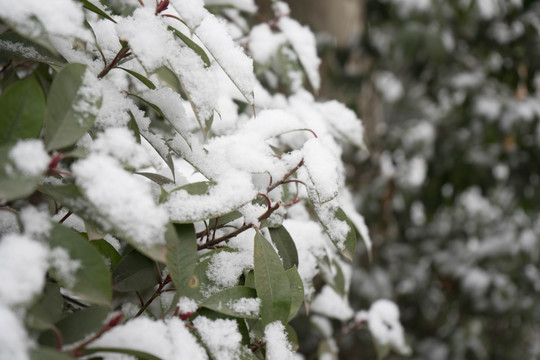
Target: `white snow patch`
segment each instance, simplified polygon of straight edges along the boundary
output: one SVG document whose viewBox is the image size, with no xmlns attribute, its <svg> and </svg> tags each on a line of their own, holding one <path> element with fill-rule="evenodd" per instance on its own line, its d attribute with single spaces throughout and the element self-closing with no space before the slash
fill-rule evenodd
<svg viewBox="0 0 540 360">
<path fill-rule="evenodd" d="M 0 304 L 0 323 L 2 327 L 2 331 L 0 331 L 0 359 L 11 360 L 29 360 L 28 348 L 31 343 L 31 341 L 28 336 L 21 321 L 17 317 L 13 311 L 6 307 Z"/>
<path fill-rule="evenodd" d="M 211 320 L 203 316 L 198 316 L 193 322 L 203 341 L 215 358 L 222 360 L 232 360 L 237 359 L 241 349 L 241 343 L 242 337 L 238 329 L 236 321 L 232 320 L 221 319 Z"/>
<path fill-rule="evenodd" d="M 267 360 L 295 360 L 295 355 L 292 349 L 290 342 L 288 341 L 284 325 L 280 321 L 276 321 L 267 325 L 264 331 L 264 337 L 266 341 L 266 356 Z"/>
<path fill-rule="evenodd" d="M 343 321 L 351 319 L 355 314 L 349 304 L 347 299 L 337 294 L 329 285 L 325 285 L 319 294 L 317 294 L 311 305 L 311 310 L 314 312 Z"/>
<path fill-rule="evenodd" d="M 76 280 L 75 275 L 77 271 L 81 266 L 81 261 L 77 260 L 71 259 L 69 254 L 64 248 L 60 247 L 55 247 L 50 251 L 49 255 L 49 259 L 51 270 L 55 277 L 64 282 L 68 288 L 74 287 Z"/>
<path fill-rule="evenodd" d="M 30 140 L 19 140 L 11 149 L 8 154 L 8 157 L 18 171 L 27 176 L 35 177 L 41 175 L 47 170 L 50 158 L 46 151 L 42 141 L 32 139 Z"/>
</svg>

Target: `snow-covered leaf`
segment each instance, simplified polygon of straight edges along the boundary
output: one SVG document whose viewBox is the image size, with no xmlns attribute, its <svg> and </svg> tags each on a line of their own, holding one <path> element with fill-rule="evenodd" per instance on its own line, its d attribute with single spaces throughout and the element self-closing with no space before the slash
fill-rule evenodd
<svg viewBox="0 0 540 360">
<path fill-rule="evenodd" d="M 257 298 L 257 294 L 255 290 L 249 287 L 237 286 L 228 288 L 213 294 L 200 305 L 220 313 L 231 316 L 242 318 L 256 319 L 259 318 L 260 299 Z"/>
<path fill-rule="evenodd" d="M 55 266 L 53 261 L 53 266 L 54 270 L 52 274 L 61 285 L 75 294 L 82 299 L 94 304 L 105 305 L 110 305 L 112 295 L 111 276 L 103 259 L 97 250 L 81 235 L 77 232 L 61 225 L 55 225 L 50 235 L 49 243 L 53 251 L 57 246 L 67 252 L 67 257 L 61 257 L 57 260 L 61 262 Z"/>
<path fill-rule="evenodd" d="M 133 250 L 123 256 L 113 274 L 113 289 L 117 291 L 128 292 L 145 290 L 157 284 L 159 280 L 158 277 L 158 268 L 155 262 L 145 256 L 134 250 Z"/>
</svg>

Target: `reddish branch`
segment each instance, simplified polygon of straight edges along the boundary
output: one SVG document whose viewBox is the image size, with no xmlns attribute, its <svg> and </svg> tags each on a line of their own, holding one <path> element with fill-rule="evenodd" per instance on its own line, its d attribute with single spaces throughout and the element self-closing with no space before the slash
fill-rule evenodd
<svg viewBox="0 0 540 360">
<path fill-rule="evenodd" d="M 170 275 L 167 275 L 164 280 L 160 283 L 158 287 L 155 291 L 153 295 L 143 304 L 141 308 L 135 316 L 136 317 L 137 317 L 143 314 L 151 303 L 165 291 L 164 287 L 171 282 L 171 278 Z"/>
<path fill-rule="evenodd" d="M 119 324 L 123 317 L 123 312 L 115 316 L 108 321 L 108 323 L 103 326 L 97 333 L 68 352 L 69 355 L 76 357 L 83 356 L 83 351 L 86 347 L 88 345 L 101 337 L 105 333 L 113 328 Z"/>
</svg>

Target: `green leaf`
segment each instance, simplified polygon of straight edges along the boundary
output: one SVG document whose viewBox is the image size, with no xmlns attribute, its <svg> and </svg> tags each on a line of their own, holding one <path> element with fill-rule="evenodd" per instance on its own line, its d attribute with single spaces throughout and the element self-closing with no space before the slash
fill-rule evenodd
<svg viewBox="0 0 540 360">
<path fill-rule="evenodd" d="M 49 242 L 51 248 L 60 247 L 67 251 L 71 260 L 79 263 L 79 266 L 73 275 L 75 281 L 69 281 L 63 276 L 55 276 L 56 280 L 64 287 L 69 290 L 82 299 L 91 303 L 103 305 L 110 305 L 112 295 L 111 280 L 111 276 L 105 263 L 99 252 L 79 233 L 64 226 L 58 224 L 53 227 L 50 235 Z"/>
<path fill-rule="evenodd" d="M 279 254 L 283 261 L 284 268 L 289 269 L 294 266 L 298 266 L 298 253 L 294 242 L 290 235 L 284 226 L 280 226 L 276 228 L 269 228 L 271 238 L 277 249 Z"/>
<path fill-rule="evenodd" d="M 196 301 L 202 301 L 204 298 L 203 293 L 201 289 L 203 285 L 206 285 L 210 283 L 210 281 L 207 275 L 207 270 L 211 260 L 211 257 L 209 257 L 200 261 L 195 268 L 192 277 L 189 279 L 188 286 L 184 292 L 183 296 L 184 295 L 193 299 Z"/>
<path fill-rule="evenodd" d="M 208 56 L 204 50 L 201 47 L 188 37 L 182 33 L 178 30 L 171 26 L 168 26 L 169 31 L 170 30 L 183 42 L 196 53 L 200 56 L 203 61 L 205 65 L 205 67 L 209 67 L 211 64 L 210 60 Z"/>
<path fill-rule="evenodd" d="M 72 357 L 53 348 L 45 347 L 36 347 L 29 350 L 30 360 L 73 360 L 76 359 Z"/>
<path fill-rule="evenodd" d="M 113 271 L 121 260 L 121 256 L 118 252 L 110 243 L 103 239 L 98 239 L 90 241 L 90 242 L 104 257 L 110 261 L 110 267 Z"/>
<path fill-rule="evenodd" d="M 41 87 L 33 75 L 23 80 L 17 82 L 6 89 L 0 96 L 0 137 L 0 146 L 10 142 L 14 142 L 20 139 L 35 138 L 39 136 L 45 116 L 46 108 L 45 96 Z"/>
<path fill-rule="evenodd" d="M 274 321 L 279 320 L 286 324 L 289 316 L 291 305 L 291 297 L 289 281 L 287 275 L 279 258 L 271 244 L 258 232 L 255 234 L 254 247 L 254 271 L 255 283 L 258 296 L 261 300 L 261 314 L 262 322 L 266 325 Z"/>
<path fill-rule="evenodd" d="M 154 173 L 142 172 L 136 172 L 134 173 L 145 177 L 153 181 L 159 185 L 163 185 L 171 183 L 175 182 L 174 181 L 162 175 Z"/>
<path fill-rule="evenodd" d="M 356 235 L 355 227 L 342 209 L 339 207 L 335 215 L 338 220 L 344 221 L 349 225 L 349 230 L 346 237 L 344 249 L 341 252 L 348 260 L 352 262 L 356 251 L 357 240 Z"/>
<path fill-rule="evenodd" d="M 103 324 L 109 313 L 110 309 L 98 306 L 93 306 L 73 312 L 56 324 L 56 326 L 62 335 L 64 345 L 69 345 L 87 337 L 89 335 L 94 333 L 103 327 Z M 56 345 L 56 338 L 51 330 L 49 330 L 41 334 L 39 338 L 39 343 L 43 345 L 53 346 Z"/>
<path fill-rule="evenodd" d="M 156 285 L 159 281 L 156 263 L 140 253 L 136 250 L 132 250 L 121 259 L 113 274 L 113 289 L 117 291 L 127 292 L 144 290 Z"/>
<path fill-rule="evenodd" d="M 7 54 L 11 57 L 47 64 L 55 67 L 59 67 L 63 65 L 63 61 L 57 54 L 52 52 L 48 49 L 12 31 L 7 31 L 0 35 L 0 53 Z"/>
<path fill-rule="evenodd" d="M 93 348 L 87 348 L 83 350 L 83 354 L 87 355 L 104 352 L 124 354 L 130 355 L 135 357 L 139 360 L 162 360 L 161 358 L 156 356 L 152 354 L 137 350 L 127 349 L 122 348 L 102 347 L 97 347 Z"/>
<path fill-rule="evenodd" d="M 82 64 L 72 63 L 63 67 L 53 81 L 48 98 L 44 137 L 46 146 L 48 150 L 60 149 L 74 144 L 77 141 L 90 129 L 94 122 L 97 114 L 97 110 L 101 105 L 101 97 L 94 94 L 88 97 L 87 84 L 84 84 L 84 78 L 87 67 Z"/>
<path fill-rule="evenodd" d="M 113 22 L 114 23 L 116 23 L 117 22 L 106 13 L 96 6 L 89 1 L 87 0 L 77 0 L 80 1 L 82 4 L 83 2 L 83 7 L 97 14 L 102 17 L 107 19 Z"/>
<path fill-rule="evenodd" d="M 242 215 L 239 211 L 233 211 L 231 212 L 210 220 L 209 223 L 209 228 L 213 228 L 222 226 L 243 216 Z"/>
<path fill-rule="evenodd" d="M 333 284 L 332 286 L 336 292 L 342 296 L 346 296 L 346 286 L 344 274 L 341 267 L 338 262 L 335 259 L 332 261 L 333 265 L 334 270 L 335 268 L 336 274 L 334 275 Z"/>
<path fill-rule="evenodd" d="M 210 181 L 202 181 L 200 182 L 190 183 L 173 189 L 169 192 L 179 191 L 180 190 L 184 190 L 188 192 L 188 194 L 193 195 L 203 195 L 207 194 L 209 189 L 214 183 Z"/>
<path fill-rule="evenodd" d="M 0 147 L 0 200 L 9 201 L 25 197 L 33 193 L 37 187 L 41 179 L 41 176 L 34 176 L 30 177 L 22 174 L 14 169 L 9 160 L 9 153 L 11 150 L 13 144 L 8 144 Z"/>
<path fill-rule="evenodd" d="M 127 125 L 128 127 L 128 129 L 130 129 L 135 137 L 136 141 L 140 144 L 141 142 L 141 138 L 140 131 L 139 127 L 131 110 L 129 110 L 128 113 L 130 117 L 130 120 Z"/>
<path fill-rule="evenodd" d="M 173 71 L 168 68 L 164 66 L 162 66 L 154 71 L 154 74 L 156 74 L 163 84 L 169 87 L 176 92 L 179 93 L 181 89 L 181 84 L 177 76 Z"/>
<path fill-rule="evenodd" d="M 55 323 L 61 319 L 63 307 L 63 299 L 60 290 L 60 286 L 55 283 L 47 283 L 41 296 L 26 313 L 26 323 L 29 328 L 40 330 L 44 330 L 53 328 Z"/>
<path fill-rule="evenodd" d="M 290 286 L 291 301 L 291 305 L 289 314 L 288 321 L 290 321 L 295 317 L 302 305 L 304 301 L 304 289 L 302 280 L 298 272 L 296 265 L 287 270 L 286 273 Z"/>
<path fill-rule="evenodd" d="M 49 196 L 59 203 L 65 206 L 71 211 L 87 221 L 96 221 L 101 218 L 95 209 L 94 206 L 85 199 L 80 189 L 74 184 L 55 185 L 49 184 L 43 184 L 37 188 L 41 192 Z"/>
<path fill-rule="evenodd" d="M 144 76 L 132 70 L 127 69 L 122 67 L 116 67 L 125 71 L 136 78 L 140 81 L 150 89 L 154 90 L 157 87 L 153 84 L 154 83 Z"/>
<path fill-rule="evenodd" d="M 177 291 L 183 294 L 184 292 L 189 291 L 189 282 L 193 275 L 197 261 L 197 238 L 193 224 L 169 224 L 166 232 L 167 248 L 167 252 L 166 256 L 169 273 Z"/>
<path fill-rule="evenodd" d="M 250 299 L 255 299 L 257 296 L 255 289 L 249 287 L 239 286 L 235 286 L 218 292 L 213 294 L 200 305 L 202 306 L 220 313 L 234 317 L 255 319 L 259 318 L 259 312 L 249 313 L 239 311 L 235 306 L 239 300 L 247 298 Z"/>
</svg>

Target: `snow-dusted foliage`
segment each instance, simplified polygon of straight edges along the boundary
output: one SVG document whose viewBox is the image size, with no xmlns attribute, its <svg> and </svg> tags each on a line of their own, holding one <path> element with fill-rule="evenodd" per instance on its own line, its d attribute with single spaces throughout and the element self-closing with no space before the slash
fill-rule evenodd
<svg viewBox="0 0 540 360">
<path fill-rule="evenodd" d="M 345 187 L 345 171 L 341 158 L 344 142 L 365 150 L 363 125 L 353 112 L 336 101 L 320 102 L 305 87 L 317 90 L 320 81 L 314 35 L 289 16 L 286 4 L 275 2 L 275 17 L 251 27 L 256 9 L 254 1 L 150 0 L 53 0 L 0 0 L 0 275 L 0 357 L 14 359 L 124 358 L 181 359 L 292 359 L 297 348 L 295 330 L 288 323 L 313 303 L 313 313 L 353 323 L 353 311 L 348 302 L 351 264 L 356 253 L 357 233 L 369 250 L 371 242 L 364 222 Z"/>
<path fill-rule="evenodd" d="M 372 63 L 370 85 L 378 94 L 383 116 L 363 117 L 378 133 L 367 140 L 373 142 L 371 160 L 378 159 L 376 169 L 362 164 L 355 179 L 366 179 L 360 196 L 367 222 L 372 228 L 375 258 L 371 269 L 356 269 L 353 275 L 353 299 L 369 302 L 381 297 L 391 298 L 398 303 L 415 359 L 518 359 L 539 357 L 540 322 L 539 290 L 540 184 L 540 103 L 539 99 L 540 9 L 538 2 L 493 0 L 461 1 L 420 0 L 410 1 L 368 1 L 369 34 L 362 45 L 363 63 Z M 374 108 L 364 108 L 365 114 L 376 114 Z"/>
</svg>

